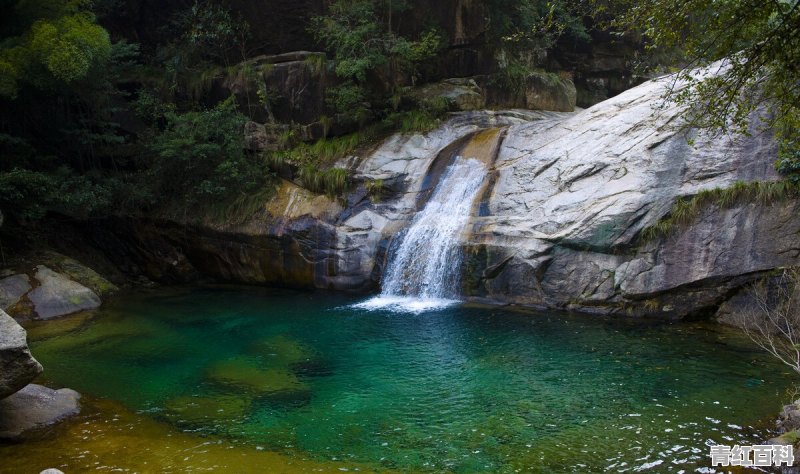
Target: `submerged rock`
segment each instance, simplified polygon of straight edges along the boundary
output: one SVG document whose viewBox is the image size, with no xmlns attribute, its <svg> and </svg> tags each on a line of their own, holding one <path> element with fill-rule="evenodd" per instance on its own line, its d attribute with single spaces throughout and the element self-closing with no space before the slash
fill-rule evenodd
<svg viewBox="0 0 800 474">
<path fill-rule="evenodd" d="M 43 320 L 33 321 L 26 324 L 26 328 L 29 341 L 39 341 L 67 334 L 77 330 L 81 328 L 93 318 L 95 313 L 85 311 L 50 320 Z"/>
<path fill-rule="evenodd" d="M 45 266 L 39 265 L 34 278 L 39 282 L 39 286 L 29 292 L 27 296 L 33 305 L 33 309 L 40 319 L 47 319 L 73 313 L 81 310 L 94 309 L 100 306 L 101 300 L 92 290 L 56 272 Z"/>
<path fill-rule="evenodd" d="M 330 375 L 332 371 L 328 363 L 312 348 L 296 340 L 284 335 L 277 335 L 253 344 L 249 349 L 248 353 L 258 357 L 265 364 L 271 367 L 288 370 L 297 375 L 308 376 L 321 376 Z"/>
<path fill-rule="evenodd" d="M 167 417 L 176 422 L 191 423 L 202 423 L 233 420 L 240 419 L 249 411 L 252 401 L 241 394 L 234 395 L 204 396 L 199 397 L 191 396 L 184 396 L 173 398 L 166 402 Z"/>
<path fill-rule="evenodd" d="M 26 339 L 26 331 L 16 323 L 16 321 L 0 309 L 0 399 L 8 396 L 21 389 L 42 372 L 42 367 L 32 355 L 28 347 Z"/>
<path fill-rule="evenodd" d="M 16 440 L 24 437 L 28 431 L 48 426 L 80 412 L 79 400 L 81 396 L 73 390 L 67 389 L 54 390 L 40 385 L 31 384 L 14 394 L 0 401 L 0 439 Z"/>
<path fill-rule="evenodd" d="M 302 396 L 310 391 L 308 385 L 298 379 L 296 375 L 286 369 L 272 368 L 263 368 L 254 360 L 247 358 L 237 358 L 215 364 L 209 368 L 207 375 L 210 381 L 236 389 L 241 389 L 260 395 L 282 397 L 289 397 Z"/>
</svg>

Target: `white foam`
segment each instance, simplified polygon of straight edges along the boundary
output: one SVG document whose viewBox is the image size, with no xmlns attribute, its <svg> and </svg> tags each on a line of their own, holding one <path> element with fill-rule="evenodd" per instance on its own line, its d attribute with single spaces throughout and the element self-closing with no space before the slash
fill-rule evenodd
<svg viewBox="0 0 800 474">
<path fill-rule="evenodd" d="M 439 310 L 459 304 L 461 302 L 457 300 L 438 298 L 422 298 L 406 296 L 377 296 L 350 306 L 352 308 L 368 310 L 383 310 L 400 313 L 410 313 L 417 314 Z"/>
<path fill-rule="evenodd" d="M 430 302 L 414 302 L 413 306 L 437 305 L 457 297 L 461 288 L 461 265 L 463 257 L 460 244 L 460 237 L 471 216 L 474 201 L 486 175 L 486 168 L 479 160 L 458 158 L 447 169 L 432 196 L 425 206 L 415 217 L 409 227 L 389 252 L 389 261 L 382 282 L 382 297 L 408 296 Z"/>
</svg>

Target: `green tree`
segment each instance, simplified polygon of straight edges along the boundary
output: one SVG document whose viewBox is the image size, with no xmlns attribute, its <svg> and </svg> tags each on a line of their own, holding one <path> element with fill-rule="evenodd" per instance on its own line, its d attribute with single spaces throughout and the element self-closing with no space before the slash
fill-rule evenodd
<svg viewBox="0 0 800 474">
<path fill-rule="evenodd" d="M 270 175 L 263 160 L 245 153 L 243 127 L 246 117 L 237 111 L 234 101 L 230 98 L 207 110 L 180 113 L 166 109 L 162 120 L 167 124 L 162 131 L 157 131 L 149 141 L 150 156 L 146 174 L 155 194 L 162 198 L 167 208 L 171 204 L 180 206 L 182 211 L 202 211 L 212 205 L 223 204 L 242 195 L 254 193 L 267 186 Z M 141 110 L 148 110 L 147 115 L 152 118 L 158 115 L 146 104 Z M 141 102 L 152 104 L 152 100 L 145 95 Z"/>
<path fill-rule="evenodd" d="M 3 2 L 3 18 L 0 22 L 0 155 L 0 205 L 11 219 L 24 220 L 41 217 L 52 209 L 82 217 L 101 209 L 108 209 L 112 194 L 122 188 L 112 185 L 101 176 L 101 168 L 119 164 L 101 157 L 108 150 L 118 150 L 124 139 L 111 119 L 113 112 L 111 105 L 117 92 L 112 83 L 122 64 L 136 54 L 136 46 L 123 43 L 112 44 L 107 31 L 98 25 L 87 1 L 33 0 L 7 1 Z"/>
<path fill-rule="evenodd" d="M 544 51 L 552 47 L 559 38 L 564 35 L 583 40 L 590 40 L 583 22 L 583 15 L 588 13 L 582 1 L 575 0 L 486 0 L 486 6 L 488 11 L 489 39 L 496 47 L 503 49 L 510 53 L 532 53 Z"/>
<path fill-rule="evenodd" d="M 677 87 L 670 91 L 669 98 L 690 107 L 689 125 L 727 132 L 749 133 L 753 115 L 759 118 L 763 128 L 773 129 L 781 143 L 781 168 L 788 173 L 797 173 L 797 150 L 800 145 L 800 26 L 800 0 L 612 0 L 595 0 L 600 12 L 609 10 L 618 15 L 613 24 L 619 27 L 644 31 L 650 50 L 674 50 L 681 54 L 682 70 L 675 76 Z M 699 75 L 693 71 L 699 67 L 709 67 L 711 74 Z"/>
<path fill-rule="evenodd" d="M 86 78 L 92 71 L 103 67 L 110 60 L 112 48 L 108 33 L 96 23 L 94 15 L 89 9 L 89 2 L 76 0 L 70 1 L 41 0 L 32 2 L 23 1 L 15 2 L 11 8 L 4 8 L 4 15 L 8 15 L 0 30 L 0 95 L 15 98 L 23 84 L 29 84 L 39 89 L 52 89 Z"/>
<path fill-rule="evenodd" d="M 319 42 L 334 53 L 336 75 L 345 80 L 344 85 L 330 91 L 329 103 L 337 112 L 344 113 L 362 121 L 370 108 L 388 105 L 395 109 L 407 85 L 413 85 L 418 78 L 418 65 L 438 54 L 442 47 L 442 36 L 433 28 L 414 39 L 407 38 L 395 32 L 394 19 L 410 6 L 403 0 L 336 0 L 330 5 L 327 16 L 315 17 L 312 21 L 312 33 Z M 371 91 L 368 83 L 371 76 L 379 83 L 386 86 L 387 91 Z"/>
</svg>

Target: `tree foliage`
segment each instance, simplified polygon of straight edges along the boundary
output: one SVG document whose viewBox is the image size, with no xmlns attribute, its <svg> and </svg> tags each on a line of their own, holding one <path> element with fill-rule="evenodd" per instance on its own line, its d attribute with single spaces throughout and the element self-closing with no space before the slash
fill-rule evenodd
<svg viewBox="0 0 800 474">
<path fill-rule="evenodd" d="M 149 144 L 151 162 L 147 168 L 147 176 L 154 193 L 162 198 L 181 206 L 186 211 L 227 201 L 239 194 L 252 193 L 265 186 L 269 174 L 262 160 L 245 154 L 243 128 L 247 118 L 237 111 L 233 99 L 228 99 L 210 109 L 180 113 L 168 109 L 163 116 L 166 126 L 155 133 Z"/>
<path fill-rule="evenodd" d="M 790 170 L 795 159 L 800 126 L 800 0 L 617 0 L 613 1 L 595 0 L 601 10 L 610 8 L 619 15 L 614 23 L 619 27 L 639 29 L 644 32 L 649 42 L 649 49 L 669 49 L 681 52 L 683 69 L 675 75 L 676 83 L 681 85 L 672 90 L 669 98 L 691 108 L 690 125 L 727 132 L 752 133 L 753 116 L 759 117 L 762 128 L 772 128 L 781 142 L 781 159 L 788 159 L 783 169 Z M 697 74 L 695 69 L 706 67 L 707 74 Z"/>
<path fill-rule="evenodd" d="M 346 82 L 331 91 L 328 103 L 337 112 L 347 114 L 362 122 L 370 108 L 379 108 L 388 105 L 396 109 L 397 98 L 403 91 L 405 86 L 414 84 L 418 77 L 418 65 L 438 55 L 443 46 L 442 35 L 434 28 L 427 30 L 418 38 L 408 38 L 398 33 L 393 24 L 393 18 L 410 7 L 407 2 L 400 0 L 336 0 L 329 7 L 327 15 L 313 18 L 311 31 L 319 43 L 332 51 L 334 55 L 336 74 Z M 370 77 L 377 78 L 377 83 L 389 86 L 387 91 L 371 91 L 368 82 Z M 395 96 L 394 105 L 389 99 Z"/>
<path fill-rule="evenodd" d="M 489 25 L 490 41 L 511 52 L 520 53 L 524 52 L 531 53 L 540 52 L 553 46 L 556 40 L 565 35 L 576 39 L 590 40 L 582 19 L 584 14 L 588 13 L 580 1 L 572 0 L 486 0 L 489 17 Z"/>
<path fill-rule="evenodd" d="M 0 32 L 0 95 L 15 98 L 23 84 L 29 84 L 40 89 L 51 89 L 86 78 L 92 71 L 102 67 L 110 60 L 112 48 L 109 36 L 105 29 L 96 24 L 94 15 L 88 8 L 89 2 L 75 0 L 66 2 L 54 0 L 40 0 L 28 2 L 20 1 L 3 13 L 10 14 L 11 21 L 7 19 Z"/>
</svg>

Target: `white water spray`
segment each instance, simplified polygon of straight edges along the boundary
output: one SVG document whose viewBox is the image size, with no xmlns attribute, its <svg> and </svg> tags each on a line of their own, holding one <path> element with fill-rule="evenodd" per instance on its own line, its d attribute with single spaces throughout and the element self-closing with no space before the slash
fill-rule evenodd
<svg viewBox="0 0 800 474">
<path fill-rule="evenodd" d="M 455 304 L 460 290 L 462 254 L 459 244 L 459 237 L 470 218 L 474 200 L 482 185 L 486 172 L 484 164 L 478 160 L 458 157 L 447 169 L 430 199 L 422 210 L 417 214 L 407 231 L 389 251 L 389 262 L 386 270 L 381 295 L 355 306 L 367 309 L 387 308 L 400 311 L 419 312 Z"/>
</svg>

